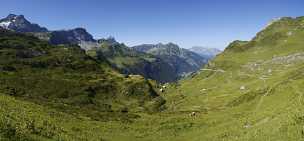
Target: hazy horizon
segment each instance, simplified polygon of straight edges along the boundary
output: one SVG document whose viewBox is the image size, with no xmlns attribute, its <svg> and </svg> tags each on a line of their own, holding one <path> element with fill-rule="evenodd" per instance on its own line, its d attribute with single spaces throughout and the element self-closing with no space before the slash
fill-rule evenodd
<svg viewBox="0 0 304 141">
<path fill-rule="evenodd" d="M 212 0 L 203 1 L 187 0 L 174 1 L 166 0 L 129 0 L 121 1 L 117 0 L 109 1 L 102 0 L 74 1 L 61 0 L 47 1 L 30 0 L 26 1 L 11 0 L 9 1 L 2 1 L 0 12 L 1 19 L 11 13 L 24 15 L 30 21 L 41 25 L 51 30 L 69 29 L 77 27 L 83 27 L 96 38 L 105 38 L 109 36 L 113 36 L 119 41 L 131 46 L 142 44 L 152 44 L 173 42 L 184 48 L 189 48 L 193 46 L 200 46 L 223 49 L 231 42 L 235 40 L 249 40 L 270 21 L 275 18 L 288 16 L 293 17 L 301 16 L 304 11 L 302 7 L 304 2 L 300 0 L 270 0 L 266 2 L 261 0 L 254 1 L 250 1 L 232 0 L 234 1 Z"/>
</svg>

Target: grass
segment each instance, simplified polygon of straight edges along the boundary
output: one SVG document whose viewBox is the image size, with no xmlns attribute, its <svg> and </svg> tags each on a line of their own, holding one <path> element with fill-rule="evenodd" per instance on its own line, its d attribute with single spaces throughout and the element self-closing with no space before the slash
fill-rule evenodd
<svg viewBox="0 0 304 141">
<path fill-rule="evenodd" d="M 75 114 L 102 121 L 117 120 L 129 121 L 139 116 L 128 112 L 134 111 L 149 112 L 158 111 L 165 101 L 157 94 L 154 82 L 146 80 L 140 76 L 132 76 L 126 77 L 120 74 L 109 65 L 107 61 L 103 60 L 97 60 L 89 56 L 77 46 L 52 46 L 45 42 L 41 41 L 34 37 L 6 31 L 1 31 L 0 38 L 0 93 L 16 97 L 20 100 L 28 101 L 63 112 L 71 114 Z"/>
<path fill-rule="evenodd" d="M 156 84 L 136 75 L 125 78 L 109 69 L 96 74 L 95 67 L 84 67 L 74 66 L 69 63 L 63 63 L 65 67 L 59 67 L 54 64 L 47 72 L 40 69 L 24 69 L 18 73 L 14 71 L 17 67 L 28 68 L 18 63 L 14 66 L 6 65 L 1 66 L 5 71 L 1 71 L 1 84 L 7 84 L 16 89 L 8 89 L 2 86 L 0 97 L 0 140 L 91 140 L 120 141 L 130 140 L 135 141 L 165 141 L 169 140 L 176 141 L 182 141 L 186 140 L 197 141 L 205 140 L 212 141 L 263 141 L 267 140 L 284 141 L 304 140 L 304 112 L 303 108 L 304 104 L 303 96 L 304 72 L 304 43 L 303 39 L 304 35 L 303 18 L 292 19 L 287 18 L 271 25 L 257 35 L 252 41 L 244 42 L 236 42 L 219 55 L 207 65 L 205 69 L 178 83 L 167 85 L 165 92 L 157 96 L 155 88 Z M 90 104 L 90 102 L 111 105 L 112 111 L 99 110 L 102 106 Z M 85 93 L 79 87 L 88 88 L 83 86 L 92 86 Z M 84 63 L 89 66 L 96 61 L 90 60 Z M 6 59 L 12 62 L 17 61 L 11 56 Z M 54 86 L 62 91 L 56 92 L 52 91 Z M 90 72 L 83 70 L 79 68 L 89 68 Z M 190 116 L 191 112 L 196 112 L 196 116 Z M 34 88 L 37 84 L 41 90 Z M 95 96 L 93 100 L 87 95 Z M 63 96 L 68 97 L 63 99 L 57 96 Z M 45 62 L 50 60 L 39 58 Z M 0 56 L 11 53 L 8 51 Z M 96 89 L 96 95 L 91 92 Z M 154 109 L 161 109 L 157 113 Z M 15 93 L 22 95 L 17 97 Z M 292 30 L 292 35 L 288 34 Z"/>
<path fill-rule="evenodd" d="M 167 106 L 172 111 L 188 111 L 186 112 L 196 111 L 201 114 L 197 121 L 206 122 L 207 127 L 202 127 L 193 131 L 186 135 L 193 140 L 285 140 L 302 140 L 303 123 L 297 121 L 302 115 L 301 107 L 303 106 L 302 90 L 303 78 L 303 58 L 300 57 L 304 50 L 303 45 L 303 27 L 299 28 L 299 24 L 303 22 L 300 17 L 296 19 L 288 19 L 275 23 L 258 34 L 252 41 L 239 43 L 235 42 L 207 66 L 207 68 L 217 70 L 225 70 L 223 71 L 212 71 L 204 70 L 194 75 L 192 79 L 188 79 L 181 82 L 178 87 L 172 86 L 164 97 L 168 101 Z M 277 35 L 287 35 L 291 30 L 293 35 L 283 36 Z M 240 89 L 244 85 L 244 90 Z"/>
</svg>

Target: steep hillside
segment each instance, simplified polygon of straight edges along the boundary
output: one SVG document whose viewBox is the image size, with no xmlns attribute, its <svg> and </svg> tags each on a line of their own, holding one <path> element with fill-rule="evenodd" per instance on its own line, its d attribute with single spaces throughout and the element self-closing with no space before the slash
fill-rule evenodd
<svg viewBox="0 0 304 141">
<path fill-rule="evenodd" d="M 179 76 L 183 76 L 196 71 L 200 69 L 203 65 L 207 63 L 208 59 L 208 58 L 201 57 L 201 56 L 197 54 L 186 49 L 181 48 L 177 45 L 172 43 L 164 44 L 159 43 L 155 45 L 151 44 L 146 44 L 135 46 L 133 48 L 138 51 L 143 52 L 154 55 L 160 58 L 166 62 L 172 67 L 175 69 L 175 74 L 176 72 Z"/>
<path fill-rule="evenodd" d="M 168 101 L 168 110 L 172 112 L 188 111 L 188 113 L 194 110 L 197 114 L 193 120 L 204 124 L 197 128 L 189 129 L 191 131 L 176 138 L 181 140 L 186 139 L 183 137 L 192 137 L 191 140 L 238 140 L 242 141 L 247 140 L 275 140 L 290 141 L 303 139 L 303 100 L 303 92 L 304 74 L 303 70 L 304 64 L 304 17 L 292 18 L 286 17 L 272 23 L 259 33 L 250 41 L 236 41 L 230 44 L 223 53 L 219 55 L 203 69 L 197 73 L 190 79 L 181 81 L 177 89 L 174 85 L 167 93 L 166 98 Z"/>
<path fill-rule="evenodd" d="M 29 101 L 49 107 L 51 107 L 63 112 L 71 113 L 80 113 L 98 120 L 121 118 L 114 115 L 117 114 L 139 111 L 148 112 L 157 111 L 164 102 L 154 89 L 156 84 L 143 78 L 144 77 L 132 75 L 127 78 L 113 70 L 106 60 L 96 60 L 86 55 L 85 52 L 76 46 L 53 46 L 34 37 L 7 31 L 1 29 L 0 34 L 0 93 L 13 96 L 23 100 Z M 110 111 L 114 116 L 107 116 Z"/>
</svg>

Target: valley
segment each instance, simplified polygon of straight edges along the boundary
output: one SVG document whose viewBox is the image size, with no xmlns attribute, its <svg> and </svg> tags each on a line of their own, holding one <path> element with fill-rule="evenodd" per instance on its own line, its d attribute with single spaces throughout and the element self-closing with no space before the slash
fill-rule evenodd
<svg viewBox="0 0 304 141">
<path fill-rule="evenodd" d="M 40 32 L 31 31 L 23 26 L 22 30 L 18 28 L 17 24 L 3 24 L 8 19 L 24 18 L 24 16 L 10 15 L 5 19 L 0 21 L 0 35 L 0 140 L 7 141 L 15 140 L 20 141 L 78 140 L 99 141 L 155 141 L 199 141 L 203 140 L 212 141 L 263 141 L 267 140 L 284 141 L 303 140 L 304 110 L 303 88 L 304 80 L 304 17 L 283 17 L 272 22 L 259 32 L 250 41 L 242 41 L 238 40 L 231 42 L 223 52 L 213 50 L 214 54 L 207 57 L 199 53 L 194 53 L 203 50 L 196 47 L 189 49 L 184 49 L 173 43 L 163 44 L 145 44 L 129 47 L 123 43 L 117 42 L 113 37 L 96 40 L 84 29 L 57 31 L 40 30 L 36 24 L 35 29 Z M 31 25 L 30 21 L 25 23 Z"/>
</svg>

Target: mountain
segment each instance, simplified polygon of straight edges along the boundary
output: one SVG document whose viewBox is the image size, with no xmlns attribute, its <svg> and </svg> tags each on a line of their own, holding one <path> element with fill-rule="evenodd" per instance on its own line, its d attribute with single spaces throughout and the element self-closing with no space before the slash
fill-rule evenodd
<svg viewBox="0 0 304 141">
<path fill-rule="evenodd" d="M 216 141 L 220 140 L 231 141 L 295 141 L 303 139 L 304 113 L 303 85 L 304 81 L 304 17 L 284 17 L 269 24 L 250 41 L 243 41 L 237 40 L 230 43 L 226 49 L 198 71 L 185 79 L 174 83 L 166 84 L 160 87 L 153 81 L 145 79 L 138 75 L 121 75 L 110 65 L 127 66 L 131 64 L 137 64 L 137 60 L 144 60 L 148 61 L 160 59 L 162 61 L 172 56 L 183 59 L 191 55 L 173 44 L 165 45 L 145 45 L 144 47 L 130 48 L 112 38 L 96 40 L 99 46 L 86 51 L 75 45 L 70 44 L 56 46 L 30 35 L 0 28 L 0 140 L 11 141 L 84 140 L 107 140 L 120 141 L 124 140 L 141 141 L 150 140 L 167 141 L 186 140 L 196 141 L 207 140 Z M 165 61 L 168 66 L 175 66 L 170 64 Z"/>
<path fill-rule="evenodd" d="M 121 73 L 128 74 L 138 74 L 150 79 L 156 80 L 158 82 L 164 83 L 169 82 L 173 82 L 178 80 L 187 75 L 200 69 L 208 60 L 193 52 L 180 48 L 176 45 L 172 43 L 167 44 L 149 45 L 144 45 L 132 47 L 128 47 L 125 45 L 118 42 L 112 37 L 105 39 L 101 39 L 97 41 L 99 46 L 94 49 L 87 51 L 92 56 L 96 58 L 105 58 L 111 63 L 113 67 L 118 69 Z"/>
<path fill-rule="evenodd" d="M 185 140 L 190 137 L 196 137 L 192 140 L 235 140 L 246 141 L 255 140 L 259 141 L 268 140 L 300 140 L 304 137 L 302 133 L 304 123 L 303 116 L 304 112 L 302 107 L 304 106 L 303 91 L 304 75 L 304 17 L 290 18 L 292 17 L 284 17 L 273 22 L 267 26 L 261 31 L 250 41 L 243 41 L 237 40 L 231 43 L 222 53 L 218 55 L 199 71 L 190 78 L 181 82 L 177 85 L 172 85 L 165 95 L 165 99 L 169 102 L 165 105 L 171 113 L 176 113 L 175 118 L 181 117 L 180 111 L 193 111 L 196 115 L 192 118 L 187 119 L 181 118 L 179 119 L 194 123 L 193 127 L 187 128 L 182 131 L 173 133 L 182 135 L 171 140 Z"/>
<path fill-rule="evenodd" d="M 86 29 L 82 28 L 77 28 L 68 30 L 64 30 L 48 31 L 45 27 L 41 27 L 37 24 L 33 24 L 26 19 L 23 15 L 19 15 L 9 14 L 7 17 L 0 20 L 0 27 L 10 30 L 23 33 L 29 33 L 41 39 L 48 41 L 53 45 L 68 44 L 78 45 L 82 48 L 86 50 L 88 50 L 94 47 L 98 46 L 96 41 L 91 34 L 86 31 Z"/>
<path fill-rule="evenodd" d="M 56 45 L 61 45 L 68 44 L 77 45 L 81 47 L 81 48 L 85 50 L 89 50 L 93 48 L 98 46 L 98 42 L 94 39 L 92 35 L 85 30 L 87 29 L 81 28 L 74 28 L 76 29 L 65 30 L 61 30 L 53 31 L 49 33 L 48 38 L 46 38 L 51 44 Z M 36 36 L 40 38 L 41 39 L 46 39 L 42 37 L 38 34 L 33 34 Z"/>
<path fill-rule="evenodd" d="M 51 36 L 49 40 L 50 43 L 55 45 L 64 44 L 72 44 L 79 45 L 83 42 L 96 42 L 96 40 L 94 40 L 92 35 L 85 30 L 87 29 L 81 28 L 74 28 L 76 29 L 66 30 L 60 30 L 51 32 Z"/>
<path fill-rule="evenodd" d="M 203 57 L 210 59 L 214 58 L 217 54 L 221 53 L 222 51 L 216 48 L 210 48 L 198 46 L 195 46 L 189 49 L 189 50 L 198 54 L 202 56 Z"/>
<path fill-rule="evenodd" d="M 10 14 L 5 18 L 0 20 L 0 27 L 11 30 L 18 32 L 48 32 L 47 28 L 41 27 L 37 24 L 34 24 L 28 21 L 23 15 L 18 15 Z"/>
<path fill-rule="evenodd" d="M 153 55 L 137 51 L 132 48 L 130 48 L 123 44 L 118 42 L 112 37 L 109 38 L 98 40 L 99 47 L 87 51 L 87 53 L 98 60 L 105 59 L 109 61 L 114 68 L 118 69 L 121 73 L 129 75 L 130 74 L 138 74 L 143 76 L 146 78 L 155 80 L 162 83 L 169 82 L 177 81 L 179 78 L 178 74 L 174 73 L 176 69 L 172 67 L 167 63 L 161 59 Z"/>
<path fill-rule="evenodd" d="M 22 103 L 31 103 L 31 105 L 40 105 L 34 107 L 43 107 L 52 111 L 60 112 L 81 118 L 85 117 L 97 121 L 128 120 L 132 120 L 140 116 L 133 113 L 136 112 L 154 112 L 158 111 L 165 101 L 159 95 L 154 82 L 149 81 L 138 75 L 130 75 L 127 77 L 118 73 L 116 70 L 112 69 L 109 63 L 105 60 L 97 60 L 89 56 L 81 49 L 77 46 L 66 45 L 60 46 L 54 46 L 45 41 L 40 40 L 36 37 L 2 29 L 0 33 L 0 95 L 9 99 L 18 99 L 18 101 L 25 101 Z M 14 113 L 14 109 L 11 113 L 2 112 L 9 107 L 1 106 L 0 111 L 2 111 L 0 115 L 0 138 L 4 134 L 8 137 L 19 137 L 19 135 L 29 136 L 34 134 L 44 136 L 44 133 L 37 133 L 33 130 L 41 130 L 37 126 L 42 122 L 49 122 L 48 119 L 39 119 L 34 120 L 33 118 L 17 121 L 12 117 L 19 112 Z M 19 125 L 8 122 L 1 121 L 8 120 L 24 124 L 35 124 L 34 127 L 27 126 L 15 132 L 10 130 L 19 128 Z M 48 138 L 58 138 L 52 134 L 48 134 Z M 33 114 L 38 114 L 36 110 Z"/>
<path fill-rule="evenodd" d="M 180 76 L 183 76 L 196 71 L 200 69 L 202 66 L 208 62 L 208 59 L 201 56 L 193 52 L 186 49 L 181 48 L 177 45 L 172 43 L 164 44 L 160 43 L 158 44 L 145 44 L 132 47 L 134 49 L 140 52 L 143 52 L 154 55 L 160 58 L 169 64 L 169 65 L 175 69 L 174 73 L 176 73 Z"/>
<path fill-rule="evenodd" d="M 176 68 L 163 60 L 157 57 L 147 53 L 139 52 L 124 45 L 119 43 L 112 37 L 104 39 L 95 40 L 91 34 L 87 32 L 85 28 L 78 28 L 67 30 L 57 30 L 53 31 L 43 30 L 39 30 L 35 28 L 31 28 L 33 24 L 26 20 L 23 15 L 14 15 L 12 14 L 1 20 L 3 25 L 10 25 L 2 27 L 13 31 L 17 31 L 22 33 L 26 33 L 37 37 L 48 42 L 53 45 L 77 45 L 90 54 L 97 54 L 99 59 L 101 58 L 110 62 L 113 67 L 118 70 L 122 73 L 127 74 L 138 74 L 150 79 L 156 80 L 163 83 L 166 82 L 172 82 L 178 80 L 181 76 L 176 72 Z M 106 43 L 108 46 L 99 47 Z M 25 23 L 23 24 L 16 24 L 13 22 L 20 23 Z"/>
<path fill-rule="evenodd" d="M 154 45 L 156 44 L 143 44 L 136 46 L 131 47 L 138 51 L 141 52 L 147 52 L 152 49 L 154 48 L 158 48 L 158 46 L 162 46 L 164 45 L 160 43 L 158 44 Z"/>
<path fill-rule="evenodd" d="M 119 42 L 117 42 L 115 38 L 111 36 L 107 38 L 103 38 L 96 41 L 101 44 L 103 43 L 106 43 L 110 45 L 119 44 Z"/>
</svg>

